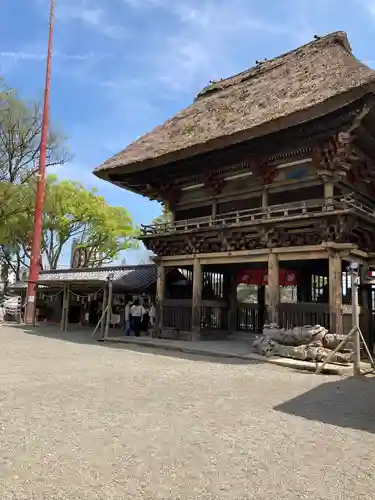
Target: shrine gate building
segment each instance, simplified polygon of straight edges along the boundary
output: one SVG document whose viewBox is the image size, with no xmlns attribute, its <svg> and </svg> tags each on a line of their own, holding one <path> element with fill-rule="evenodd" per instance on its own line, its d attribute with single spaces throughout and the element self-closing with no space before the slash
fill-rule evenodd
<svg viewBox="0 0 375 500">
<path fill-rule="evenodd" d="M 211 83 L 201 91 L 191 105 L 108 160 L 93 172 L 100 178 L 164 204 L 171 212 L 171 220 L 164 223 L 143 226 L 140 238 L 147 247 L 155 253 L 158 270 L 157 291 L 158 323 L 162 331 L 173 330 L 186 333 L 195 340 L 207 332 L 259 331 L 266 320 L 288 327 L 319 323 L 338 333 L 349 330 L 351 309 L 350 282 L 345 273 L 348 261 L 357 260 L 361 263 L 362 283 L 367 276 L 375 255 L 375 72 L 354 57 L 345 32 L 336 32 L 320 38 L 272 60 L 257 63 L 255 67 L 229 78 Z M 187 286 L 177 292 L 166 288 L 164 276 L 169 267 L 180 268 L 186 277 Z M 366 288 L 361 289 L 361 317 L 366 329 L 370 323 L 371 297 Z M 256 287 L 255 301 L 241 301 L 238 294 L 241 286 Z M 294 300 L 284 301 L 284 287 L 295 290 Z"/>
</svg>

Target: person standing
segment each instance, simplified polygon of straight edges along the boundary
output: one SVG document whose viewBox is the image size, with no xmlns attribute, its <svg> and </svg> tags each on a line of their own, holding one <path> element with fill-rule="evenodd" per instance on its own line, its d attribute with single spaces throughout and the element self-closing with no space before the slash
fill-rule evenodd
<svg viewBox="0 0 375 500">
<path fill-rule="evenodd" d="M 143 308 L 140 304 L 138 299 L 135 299 L 133 305 L 131 308 L 131 328 L 134 333 L 135 337 L 140 337 L 141 326 L 142 318 Z"/>
<path fill-rule="evenodd" d="M 0 303 L 0 326 L 2 326 L 4 322 L 5 318 L 5 308 L 3 303 Z"/>
<path fill-rule="evenodd" d="M 150 319 L 150 311 L 149 304 L 147 300 L 145 300 L 143 305 L 142 316 L 141 327 L 141 331 L 144 331 L 147 335 L 148 333 L 148 331 Z"/>
<path fill-rule="evenodd" d="M 153 303 L 151 303 L 150 311 L 149 312 L 150 320 L 150 324 L 153 328 L 155 325 L 155 323 L 156 311 Z"/>
<path fill-rule="evenodd" d="M 131 330 L 131 309 L 133 304 L 131 300 L 128 300 L 128 301 L 125 307 L 125 328 L 124 332 L 125 336 L 130 336 Z"/>
</svg>

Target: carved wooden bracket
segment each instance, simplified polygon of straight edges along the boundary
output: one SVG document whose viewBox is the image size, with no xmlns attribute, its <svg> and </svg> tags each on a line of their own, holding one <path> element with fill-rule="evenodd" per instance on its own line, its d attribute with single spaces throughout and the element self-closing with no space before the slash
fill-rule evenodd
<svg viewBox="0 0 375 500">
<path fill-rule="evenodd" d="M 217 174 L 214 172 L 208 172 L 204 174 L 204 186 L 208 191 L 214 195 L 217 195 L 221 193 L 223 189 L 225 183 L 223 179 L 218 178 Z"/>
<path fill-rule="evenodd" d="M 178 202 L 181 196 L 181 192 L 176 186 L 171 183 L 164 183 L 166 184 L 154 185 L 149 186 L 148 196 L 153 200 L 159 201 L 168 208 L 171 208 L 174 204 Z"/>
<path fill-rule="evenodd" d="M 252 168 L 255 174 L 261 183 L 265 186 L 273 183 L 278 173 L 276 165 L 269 165 L 265 159 L 259 159 L 253 163 Z"/>
<path fill-rule="evenodd" d="M 348 175 L 353 167 L 361 163 L 361 159 L 354 148 L 355 132 L 360 125 L 364 117 L 368 114 L 372 107 L 365 105 L 357 114 L 349 128 L 339 132 L 323 143 L 319 144 L 314 148 L 313 153 L 315 159 L 320 168 L 318 174 L 326 180 L 328 178 L 335 180 L 342 178 Z"/>
</svg>

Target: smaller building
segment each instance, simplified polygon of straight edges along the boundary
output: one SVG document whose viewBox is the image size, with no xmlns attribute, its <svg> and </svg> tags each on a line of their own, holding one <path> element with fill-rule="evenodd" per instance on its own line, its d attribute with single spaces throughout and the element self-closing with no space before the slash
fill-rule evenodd
<svg viewBox="0 0 375 500">
<path fill-rule="evenodd" d="M 98 268 L 66 269 L 60 269 L 41 272 L 38 280 L 37 321 L 56 322 L 63 322 L 66 330 L 68 323 L 85 325 L 95 327 L 103 313 L 103 305 L 108 303 L 108 292 L 111 287 L 111 325 L 119 327 L 123 327 L 125 305 L 128 299 L 139 298 L 143 301 L 153 302 L 156 293 L 157 267 L 153 264 L 148 265 L 128 266 L 109 266 Z M 184 284 L 186 280 L 178 270 L 172 269 L 167 278 L 170 288 L 178 287 Z M 21 294 L 23 303 L 25 304 L 27 284 L 22 283 L 13 285 L 12 290 Z"/>
</svg>

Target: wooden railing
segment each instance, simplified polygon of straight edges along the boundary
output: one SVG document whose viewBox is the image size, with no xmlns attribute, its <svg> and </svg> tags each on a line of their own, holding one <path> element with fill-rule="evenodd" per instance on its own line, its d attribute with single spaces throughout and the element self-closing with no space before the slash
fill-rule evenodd
<svg viewBox="0 0 375 500">
<path fill-rule="evenodd" d="M 163 327 L 184 332 L 190 332 L 191 328 L 192 310 L 191 301 L 177 301 L 176 305 L 173 305 L 171 300 L 171 303 L 163 304 Z"/>
<path fill-rule="evenodd" d="M 201 330 L 213 330 L 226 331 L 228 324 L 228 309 L 225 304 L 221 305 L 213 303 L 203 301 L 203 305 L 201 307 Z"/>
<path fill-rule="evenodd" d="M 166 299 L 163 305 L 163 327 L 165 328 L 188 332 L 191 331 L 192 323 L 192 303 L 191 299 Z M 201 330 L 212 330 L 227 331 L 227 326 L 228 310 L 225 303 L 221 303 L 216 301 L 202 301 L 201 310 Z"/>
<path fill-rule="evenodd" d="M 237 323 L 236 327 L 237 331 L 260 332 L 262 331 L 263 326 L 266 322 L 267 314 L 265 306 L 262 306 L 258 304 L 239 303 L 237 306 Z"/>
<path fill-rule="evenodd" d="M 194 231 L 198 230 L 217 229 L 230 226 L 254 225 L 262 223 L 302 219 L 323 216 L 328 213 L 345 213 L 351 211 L 356 211 L 361 214 L 375 218 L 375 211 L 356 202 L 352 196 L 348 195 L 343 197 L 334 197 L 328 200 L 322 199 L 316 199 L 271 206 L 264 208 L 251 209 L 228 213 L 220 215 L 215 218 L 209 217 L 204 217 L 168 223 L 161 223 L 150 225 L 142 225 L 141 236 L 145 237 L 160 234 L 169 234 Z"/>
<path fill-rule="evenodd" d="M 297 326 L 314 325 L 318 324 L 329 329 L 330 317 L 328 304 L 306 303 L 281 303 L 279 307 L 279 323 L 282 328 L 292 328 Z"/>
</svg>

